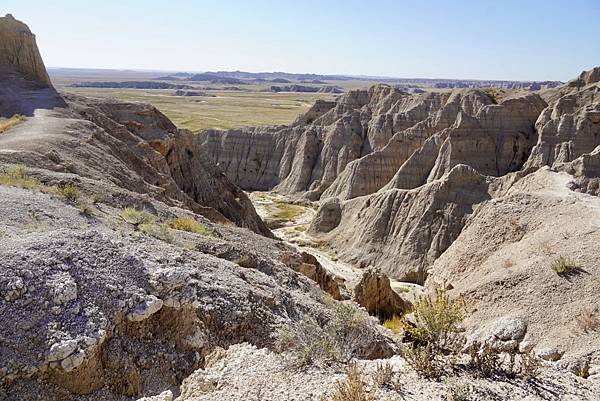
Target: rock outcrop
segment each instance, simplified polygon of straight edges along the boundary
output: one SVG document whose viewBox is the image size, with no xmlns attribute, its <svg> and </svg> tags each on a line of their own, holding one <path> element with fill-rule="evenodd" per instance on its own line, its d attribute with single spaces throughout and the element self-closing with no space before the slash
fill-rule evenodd
<svg viewBox="0 0 600 401">
<path fill-rule="evenodd" d="M 0 17 L 0 74 L 5 70 L 15 70 L 21 73 L 27 79 L 35 83 L 41 87 L 51 87 L 52 85 L 43 62 L 36 43 L 35 36 L 24 23 L 15 19 L 10 13 L 4 17 Z"/>
<path fill-rule="evenodd" d="M 375 269 L 367 269 L 364 273 L 360 281 L 354 290 L 354 299 L 358 304 L 362 306 L 372 315 L 385 319 L 391 318 L 395 315 L 408 312 L 410 308 L 408 304 L 391 288 L 389 278 L 385 275 Z"/>
</svg>

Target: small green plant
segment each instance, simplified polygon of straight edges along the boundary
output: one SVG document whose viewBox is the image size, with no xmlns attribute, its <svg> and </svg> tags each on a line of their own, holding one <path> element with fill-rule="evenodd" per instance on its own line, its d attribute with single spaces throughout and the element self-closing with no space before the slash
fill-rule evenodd
<svg viewBox="0 0 600 401">
<path fill-rule="evenodd" d="M 464 298 L 461 296 L 455 299 L 451 299 L 446 290 L 441 288 L 436 290 L 435 296 L 419 296 L 414 304 L 413 309 L 415 324 L 403 319 L 403 324 L 404 328 L 417 342 L 431 344 L 433 351 L 442 351 L 450 348 L 456 333 L 462 332 L 460 325 L 469 313 Z"/>
<path fill-rule="evenodd" d="M 68 184 L 64 186 L 59 188 L 60 193 L 66 200 L 70 202 L 74 202 L 78 200 L 79 199 L 81 195 L 78 189 L 74 186 L 70 184 Z"/>
<path fill-rule="evenodd" d="M 189 232 L 203 235 L 207 236 L 211 236 L 214 234 L 212 230 L 206 226 L 198 222 L 192 217 L 179 217 L 179 218 L 172 220 L 169 225 L 176 230 Z"/>
<path fill-rule="evenodd" d="M 41 187 L 41 183 L 37 180 L 29 176 L 26 171 L 25 166 L 20 165 L 7 169 L 0 174 L 0 185 L 5 185 L 23 188 L 28 189 L 35 189 Z"/>
<path fill-rule="evenodd" d="M 556 273 L 560 275 L 565 275 L 576 271 L 579 267 L 575 262 L 561 255 L 556 259 L 555 259 L 551 265 L 551 269 Z"/>
<path fill-rule="evenodd" d="M 151 224 L 154 220 L 153 216 L 146 213 L 138 210 L 132 207 L 126 207 L 121 211 L 120 216 L 124 221 L 136 227 L 136 228 L 143 224 Z"/>
</svg>

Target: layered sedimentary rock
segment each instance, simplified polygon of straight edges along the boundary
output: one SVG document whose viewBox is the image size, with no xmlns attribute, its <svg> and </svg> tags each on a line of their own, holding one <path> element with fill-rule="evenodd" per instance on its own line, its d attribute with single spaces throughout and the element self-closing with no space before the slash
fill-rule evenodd
<svg viewBox="0 0 600 401">
<path fill-rule="evenodd" d="M 339 226 L 323 235 L 323 239 L 329 241 L 338 251 L 340 257 L 360 266 L 375 266 L 391 277 L 401 280 L 422 283 L 425 279 L 427 267 L 441 255 L 459 235 L 466 221 L 478 205 L 490 198 L 488 187 L 489 180 L 467 165 L 457 165 L 440 179 L 411 190 L 401 189 L 391 189 L 344 202 L 341 206 L 341 216 Z M 327 209 L 320 209 L 316 215 L 324 213 Z"/>
<path fill-rule="evenodd" d="M 367 90 L 353 91 L 340 98 L 336 103 L 320 102 L 290 126 L 223 131 L 209 131 L 201 134 L 201 139 L 209 155 L 217 162 L 232 181 L 249 190 L 273 189 L 283 193 L 298 195 L 311 200 L 333 197 L 349 199 L 375 192 L 387 184 L 401 166 L 434 135 L 459 122 L 462 134 L 453 132 L 454 160 L 439 160 L 438 176 L 460 162 L 459 152 L 468 152 L 470 146 L 483 147 L 481 165 L 491 174 L 498 175 L 520 168 L 527 156 L 533 131 L 533 123 L 546 104 L 536 95 L 504 99 L 497 106 L 488 94 L 475 90 L 458 90 L 451 92 L 431 92 L 420 94 L 409 94 L 385 85 L 377 85 Z M 474 138 L 466 131 L 477 132 L 479 136 Z"/>
<path fill-rule="evenodd" d="M 0 17 L 0 69 L 13 69 L 23 74 L 25 78 L 43 87 L 48 87 L 52 86 L 48 75 L 38 49 L 34 35 L 25 24 L 15 19 L 10 13 L 4 17 Z"/>
<path fill-rule="evenodd" d="M 538 133 L 538 139 L 526 167 L 537 168 L 541 166 L 573 161 L 583 154 L 592 152 L 600 143 L 600 66 L 592 70 L 584 72 L 576 79 L 561 87 L 548 91 L 545 95 L 552 104 L 542 112 L 536 123 L 536 129 Z"/>
</svg>

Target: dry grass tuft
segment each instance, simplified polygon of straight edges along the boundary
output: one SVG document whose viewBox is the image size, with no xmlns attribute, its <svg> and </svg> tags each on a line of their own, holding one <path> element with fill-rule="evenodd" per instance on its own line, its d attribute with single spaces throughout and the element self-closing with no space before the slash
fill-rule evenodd
<svg viewBox="0 0 600 401">
<path fill-rule="evenodd" d="M 575 261 L 568 259 L 561 255 L 556 259 L 555 259 L 551 265 L 551 269 L 555 272 L 560 275 L 565 275 L 576 271 L 579 267 Z"/>
<path fill-rule="evenodd" d="M 25 121 L 26 121 L 26 117 L 18 114 L 16 114 L 11 117 L 7 119 L 3 118 L 0 118 L 0 134 L 3 133 L 13 127 Z"/>
<path fill-rule="evenodd" d="M 192 217 L 180 217 L 173 220 L 169 223 L 170 227 L 176 230 L 190 232 L 207 236 L 211 236 L 215 233 L 208 227 L 198 222 Z"/>
<path fill-rule="evenodd" d="M 329 398 L 320 398 L 324 401 L 374 401 L 374 397 L 368 395 L 364 386 L 362 374 L 355 362 L 351 362 L 348 366 L 347 380 L 343 381 L 339 381 L 336 383 L 334 391 Z"/>
<path fill-rule="evenodd" d="M 503 263 L 502 266 L 507 269 L 508 269 L 514 266 L 514 262 L 510 259 L 506 259 Z"/>
<path fill-rule="evenodd" d="M 14 167 L 6 169 L 4 172 L 0 173 L 0 185 L 4 185 L 23 188 L 28 189 L 37 189 L 43 186 L 39 181 L 35 179 L 30 177 L 27 173 L 24 165 L 19 165 Z"/>
<path fill-rule="evenodd" d="M 400 333 L 404 329 L 402 317 L 395 315 L 389 319 L 384 321 L 383 326 L 395 333 Z"/>
<path fill-rule="evenodd" d="M 394 380 L 395 375 L 391 364 L 387 363 L 378 363 L 377 368 L 374 374 L 374 382 L 379 386 L 384 386 L 392 388 L 395 387 L 396 384 Z"/>
<path fill-rule="evenodd" d="M 600 327 L 600 320 L 593 310 L 584 310 L 580 315 L 576 317 L 576 325 L 579 330 L 586 333 L 597 331 Z"/>
</svg>

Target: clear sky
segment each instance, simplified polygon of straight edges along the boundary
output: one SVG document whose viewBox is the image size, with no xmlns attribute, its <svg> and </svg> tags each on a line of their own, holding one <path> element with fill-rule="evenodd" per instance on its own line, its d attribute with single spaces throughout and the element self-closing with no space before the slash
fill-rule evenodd
<svg viewBox="0 0 600 401">
<path fill-rule="evenodd" d="M 275 71 L 408 77 L 535 80 L 569 80 L 585 69 L 600 65 L 600 0 L 449 0 L 445 1 L 359 0 L 251 0 L 169 1 L 141 0 L 1 0 L 0 13 L 10 13 L 28 24 L 37 37 L 46 66 L 194 71 L 217 70 Z"/>
</svg>

